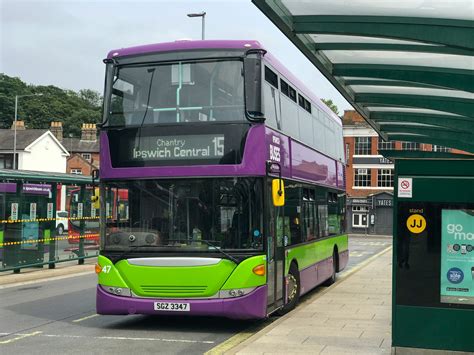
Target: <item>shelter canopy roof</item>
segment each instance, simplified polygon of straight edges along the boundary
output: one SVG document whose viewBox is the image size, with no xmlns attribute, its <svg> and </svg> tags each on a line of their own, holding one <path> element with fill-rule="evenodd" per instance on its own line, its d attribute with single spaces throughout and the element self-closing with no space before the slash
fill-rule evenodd
<svg viewBox="0 0 474 355">
<path fill-rule="evenodd" d="M 384 139 L 410 141 L 448 146 L 474 153 L 474 2 L 470 0 L 354 0 L 350 2 L 343 0 L 253 0 L 254 4 L 297 46 Z"/>
</svg>

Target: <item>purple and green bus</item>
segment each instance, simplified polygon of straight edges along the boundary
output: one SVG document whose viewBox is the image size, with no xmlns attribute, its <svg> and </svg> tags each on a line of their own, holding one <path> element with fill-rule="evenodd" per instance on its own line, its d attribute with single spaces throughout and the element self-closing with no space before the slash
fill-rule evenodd
<svg viewBox="0 0 474 355">
<path fill-rule="evenodd" d="M 112 50 L 105 59 L 106 69 L 103 121 L 100 134 L 101 152 L 100 176 L 101 242 L 98 263 L 97 310 L 98 314 L 176 314 L 221 316 L 239 319 L 259 319 L 275 312 L 284 313 L 294 308 L 301 296 L 322 283 L 331 284 L 348 262 L 348 240 L 345 231 L 345 189 L 344 158 L 341 120 L 256 41 L 207 40 L 203 41 L 180 41 Z"/>
</svg>

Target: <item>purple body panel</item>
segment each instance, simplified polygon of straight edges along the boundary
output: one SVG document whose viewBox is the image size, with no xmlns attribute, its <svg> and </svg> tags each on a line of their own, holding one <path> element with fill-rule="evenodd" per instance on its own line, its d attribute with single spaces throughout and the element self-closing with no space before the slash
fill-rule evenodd
<svg viewBox="0 0 474 355">
<path fill-rule="evenodd" d="M 337 173 L 336 161 L 280 133 L 260 124 L 250 128 L 247 138 L 241 165 L 202 165 L 180 166 L 161 166 L 116 168 L 112 167 L 108 138 L 106 132 L 101 132 L 100 138 L 101 148 L 101 168 L 100 175 L 102 179 L 159 178 L 180 177 L 227 176 L 264 176 L 266 172 L 265 161 L 270 160 L 280 163 L 283 177 L 309 181 L 336 188 L 344 189 L 343 170 L 341 178 Z M 339 166 L 343 169 L 343 164 Z"/>
<path fill-rule="evenodd" d="M 333 268 L 332 256 L 308 267 L 300 271 L 300 296 L 308 292 L 315 287 L 319 285 L 331 277 Z M 338 272 L 342 271 L 347 265 L 349 256 L 349 252 L 348 250 L 340 252 L 338 256 L 338 264 L 339 262 Z"/>
<path fill-rule="evenodd" d="M 300 270 L 300 284 L 301 288 L 300 295 L 305 294 L 318 285 L 322 283 L 330 277 L 332 273 L 332 256 L 331 258 L 325 259 L 302 270 Z"/>
<path fill-rule="evenodd" d="M 282 176 L 287 177 L 292 177 L 292 172 L 291 168 L 292 166 L 291 155 L 290 138 L 270 128 L 266 127 L 265 132 L 265 140 L 266 144 L 262 144 L 261 149 L 265 149 L 266 153 L 266 160 L 270 160 L 274 162 L 279 163 L 281 167 Z"/>
<path fill-rule="evenodd" d="M 296 144 L 292 142 L 292 176 L 295 178 L 299 178 L 326 185 L 337 187 L 336 168 L 336 161 L 301 144 Z"/>
<path fill-rule="evenodd" d="M 343 270 L 347 266 L 349 258 L 349 250 L 345 250 L 347 251 L 341 252 L 339 254 L 339 272 Z"/>
<path fill-rule="evenodd" d="M 345 169 L 344 164 L 338 161 L 337 164 L 337 186 L 345 190 L 345 172 L 344 174 Z"/>
<path fill-rule="evenodd" d="M 108 53 L 107 58 L 120 57 L 135 55 L 154 53 L 191 50 L 202 49 L 240 49 L 244 50 L 253 49 L 264 49 L 259 42 L 254 40 L 179 40 L 174 42 L 168 42 L 144 45 L 137 46 L 112 50 Z"/>
<path fill-rule="evenodd" d="M 11 193 L 15 193 L 16 191 L 17 184 L 15 183 L 0 183 L 0 192 Z"/>
<path fill-rule="evenodd" d="M 150 178 L 173 177 L 188 177 L 211 176 L 236 176 L 265 175 L 265 160 L 267 159 L 264 148 L 264 136 L 265 128 L 262 124 L 252 127 L 249 131 L 244 151 L 242 163 L 237 165 L 204 165 L 182 166 L 169 166 L 117 168 L 112 168 L 108 138 L 105 132 L 101 132 L 100 137 L 100 142 L 102 149 L 100 150 L 101 158 L 101 169 L 100 173 L 101 179 L 124 178 Z"/>
<path fill-rule="evenodd" d="M 139 298 L 115 296 L 104 291 L 100 285 L 97 286 L 96 305 L 98 314 L 111 314 L 116 315 L 139 314 L 168 315 L 217 316 L 221 316 L 234 319 L 260 319 L 266 317 L 267 295 L 267 286 L 260 286 L 252 292 L 247 295 L 238 298 L 218 299 L 161 299 Z M 154 311 L 154 302 L 167 302 L 190 303 L 190 312 Z"/>
</svg>

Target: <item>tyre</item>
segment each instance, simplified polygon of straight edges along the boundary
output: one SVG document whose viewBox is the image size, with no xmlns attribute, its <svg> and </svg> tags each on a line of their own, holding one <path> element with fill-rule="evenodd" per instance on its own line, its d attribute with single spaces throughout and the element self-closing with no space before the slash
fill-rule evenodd
<svg viewBox="0 0 474 355">
<path fill-rule="evenodd" d="M 336 250 L 334 250 L 332 257 L 332 272 L 331 277 L 327 279 L 324 283 L 325 286 L 329 286 L 335 283 L 336 282 L 337 274 L 337 257 Z"/>
<path fill-rule="evenodd" d="M 287 299 L 288 303 L 281 309 L 278 312 L 279 315 L 282 315 L 294 309 L 299 302 L 300 292 L 300 277 L 298 269 L 295 263 L 292 263 L 290 267 L 289 272 L 287 277 L 288 283 L 288 288 L 287 286 L 288 294 Z"/>
<path fill-rule="evenodd" d="M 57 227 L 57 233 L 58 235 L 62 235 L 64 231 L 64 226 L 61 224 L 60 223 Z"/>
</svg>

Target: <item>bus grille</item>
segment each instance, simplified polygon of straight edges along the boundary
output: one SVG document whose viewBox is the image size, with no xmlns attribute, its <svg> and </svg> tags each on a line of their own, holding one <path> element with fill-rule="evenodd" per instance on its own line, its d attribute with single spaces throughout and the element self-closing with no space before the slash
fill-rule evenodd
<svg viewBox="0 0 474 355">
<path fill-rule="evenodd" d="M 142 293 L 148 296 L 174 297 L 187 297 L 185 296 L 196 297 L 201 296 L 205 294 L 208 286 L 186 286 L 164 285 L 140 285 Z"/>
</svg>

